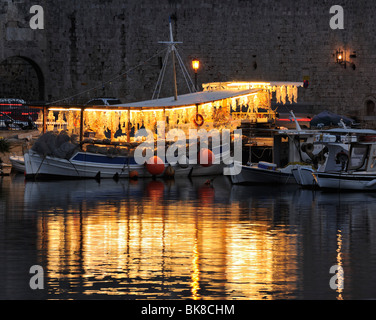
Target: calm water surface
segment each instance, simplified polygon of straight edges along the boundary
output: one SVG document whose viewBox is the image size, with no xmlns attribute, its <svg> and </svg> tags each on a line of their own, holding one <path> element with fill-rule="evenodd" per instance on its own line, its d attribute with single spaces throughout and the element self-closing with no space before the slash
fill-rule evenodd
<svg viewBox="0 0 376 320">
<path fill-rule="evenodd" d="M 302 190 L 298 187 L 232 186 L 226 177 L 216 177 L 211 186 L 205 185 L 206 178 L 185 179 L 170 181 L 157 180 L 121 181 L 103 180 L 99 183 L 90 180 L 82 181 L 25 182 L 23 176 L 3 177 L 0 183 L 0 299 L 239 299 L 376 299 L 376 194 L 348 193 L 325 193 L 317 191 Z M 32 275 L 29 271 L 34 264 L 44 268 L 44 290 L 32 290 L 28 284 Z M 332 265 L 341 265 L 344 271 L 344 289 L 332 290 L 329 283 L 332 276 L 329 271 Z"/>
</svg>

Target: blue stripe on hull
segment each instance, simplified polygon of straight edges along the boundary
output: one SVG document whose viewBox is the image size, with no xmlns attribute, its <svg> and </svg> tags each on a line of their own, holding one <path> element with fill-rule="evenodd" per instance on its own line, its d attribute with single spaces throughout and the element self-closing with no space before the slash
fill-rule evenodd
<svg viewBox="0 0 376 320">
<path fill-rule="evenodd" d="M 114 157 L 110 157 L 106 156 L 87 153 L 77 153 L 71 160 L 73 161 L 86 162 L 90 163 L 116 165 L 121 165 L 128 164 L 128 160 L 130 164 L 136 164 L 135 160 L 132 158 L 118 156 Z"/>
</svg>

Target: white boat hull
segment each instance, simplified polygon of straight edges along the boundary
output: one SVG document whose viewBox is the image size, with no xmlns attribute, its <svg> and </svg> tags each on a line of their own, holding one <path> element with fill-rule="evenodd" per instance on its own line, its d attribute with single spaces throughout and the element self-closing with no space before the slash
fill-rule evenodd
<svg viewBox="0 0 376 320">
<path fill-rule="evenodd" d="M 130 177 L 130 173 L 137 171 L 137 177 L 152 177 L 145 166 L 134 163 L 127 164 L 129 160 L 125 157 L 118 157 L 110 158 L 105 155 L 87 153 L 83 152 L 78 152 L 69 160 L 47 156 L 45 157 L 33 152 L 25 153 L 25 169 L 26 177 L 38 177 L 84 178 L 126 178 Z M 174 176 L 190 176 L 215 175 L 222 174 L 224 165 L 220 164 L 214 164 L 209 167 L 205 167 L 198 165 L 190 165 L 186 168 L 181 167 L 177 164 L 171 166 L 174 170 Z M 169 164 L 165 164 L 166 169 Z"/>
<path fill-rule="evenodd" d="M 274 170 L 260 168 L 256 166 L 251 166 L 241 165 L 241 169 L 240 173 L 236 174 L 230 175 L 232 183 L 235 184 L 258 184 L 256 183 L 263 184 L 296 184 L 296 180 L 292 174 L 291 170 L 286 170 L 284 171 L 280 169 Z M 235 166 L 239 166 L 237 163 Z"/>
<path fill-rule="evenodd" d="M 318 186 L 323 189 L 348 190 L 356 190 L 369 191 L 376 190 L 376 174 L 366 174 L 344 173 L 314 173 Z"/>
<path fill-rule="evenodd" d="M 10 156 L 9 159 L 12 165 L 12 167 L 16 172 L 23 173 L 25 172 L 25 166 L 24 157 L 22 156 Z"/>
<path fill-rule="evenodd" d="M 298 166 L 292 170 L 292 173 L 297 183 L 301 186 L 305 188 L 312 188 L 316 186 L 317 186 L 317 184 L 314 178 L 313 174 L 315 171 L 311 168 L 299 166 Z"/>
</svg>

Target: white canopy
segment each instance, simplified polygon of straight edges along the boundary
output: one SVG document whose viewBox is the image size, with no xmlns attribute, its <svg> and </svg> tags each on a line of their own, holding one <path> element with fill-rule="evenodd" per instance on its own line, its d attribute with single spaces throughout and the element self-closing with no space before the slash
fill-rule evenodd
<svg viewBox="0 0 376 320">
<path fill-rule="evenodd" d="M 210 91 L 204 91 L 182 95 L 178 96 L 176 101 L 173 97 L 149 100 L 138 102 L 115 105 L 112 107 L 133 108 L 151 108 L 174 107 L 193 106 L 197 104 L 203 104 L 207 103 L 221 100 L 229 98 L 234 98 L 242 96 L 249 95 L 256 93 L 262 89 L 249 89 L 247 90 L 232 90 Z"/>
</svg>

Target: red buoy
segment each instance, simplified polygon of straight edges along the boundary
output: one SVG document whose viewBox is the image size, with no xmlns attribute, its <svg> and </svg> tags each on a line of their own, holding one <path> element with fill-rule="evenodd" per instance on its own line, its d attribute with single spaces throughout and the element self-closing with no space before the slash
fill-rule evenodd
<svg viewBox="0 0 376 320">
<path fill-rule="evenodd" d="M 146 163 L 146 167 L 149 173 L 154 176 L 162 174 L 164 172 L 165 166 L 163 160 L 157 156 L 154 156 L 150 158 L 149 159 Z"/>
<path fill-rule="evenodd" d="M 213 152 L 211 150 L 204 148 L 205 149 L 201 149 L 200 153 L 198 155 L 198 162 L 201 166 L 206 167 L 210 167 L 215 161 L 215 156 Z"/>
</svg>

